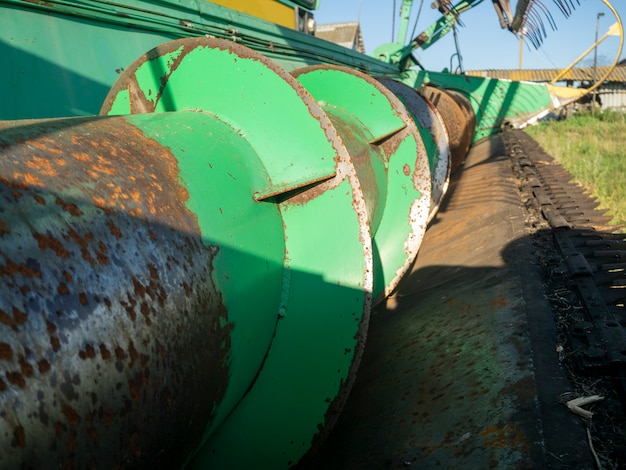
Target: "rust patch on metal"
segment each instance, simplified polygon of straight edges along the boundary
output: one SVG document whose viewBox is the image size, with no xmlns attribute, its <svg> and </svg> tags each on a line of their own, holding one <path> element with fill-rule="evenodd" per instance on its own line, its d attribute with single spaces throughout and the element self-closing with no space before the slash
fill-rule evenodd
<svg viewBox="0 0 626 470">
<path fill-rule="evenodd" d="M 63 210 L 68 212 L 72 215 L 77 217 L 84 214 L 83 213 L 74 203 L 67 203 L 65 202 L 60 198 L 58 196 L 55 202 L 62 207 Z"/>
<path fill-rule="evenodd" d="M 18 364 L 19 362 L 21 372 L 25 377 L 29 378 L 33 376 L 34 369 L 33 368 L 31 364 L 26 361 L 23 355 L 20 355 L 18 359 Z"/>
<path fill-rule="evenodd" d="M 0 221 L 0 237 L 10 234 L 11 232 L 10 228 L 7 226 L 5 221 L 1 220 Z"/>
<path fill-rule="evenodd" d="M 122 234 L 120 230 L 111 219 L 107 221 L 107 226 L 109 227 L 111 234 L 117 238 L 122 238 Z"/>
<path fill-rule="evenodd" d="M 490 302 L 491 307 L 492 306 L 501 307 L 505 307 L 509 305 L 509 302 L 507 298 L 502 294 L 498 294 L 497 298 Z"/>
<path fill-rule="evenodd" d="M 23 324 L 28 320 L 28 316 L 25 312 L 14 306 L 12 310 L 13 314 L 14 325 L 19 326 Z"/>
<path fill-rule="evenodd" d="M 49 362 L 45 359 L 43 359 L 39 361 L 38 365 L 38 369 L 41 374 L 44 374 L 50 371 L 51 366 Z"/>
<path fill-rule="evenodd" d="M 38 233 L 35 232 L 31 235 L 37 240 L 39 248 L 42 251 L 49 249 L 55 253 L 57 257 L 64 258 L 69 258 L 69 253 L 58 240 L 51 236 Z"/>
<path fill-rule="evenodd" d="M 483 447 L 490 447 L 496 449 L 517 448 L 526 451 L 528 447 L 528 443 L 520 429 L 509 423 L 507 423 L 500 426 L 488 427 L 484 429 L 480 436 L 486 440 L 482 444 Z"/>
<path fill-rule="evenodd" d="M 24 448 L 26 445 L 25 432 L 23 426 L 19 425 L 14 428 L 12 445 L 15 447 Z"/>
<path fill-rule="evenodd" d="M 75 427 L 79 425 L 81 420 L 80 416 L 75 409 L 68 405 L 63 405 L 62 409 L 67 421 L 71 426 Z"/>
<path fill-rule="evenodd" d="M 53 352 L 57 352 L 59 351 L 61 347 L 59 338 L 56 336 L 50 336 L 50 343 Z"/>
<path fill-rule="evenodd" d="M 384 152 L 388 160 L 397 150 L 400 145 L 412 134 L 412 129 L 405 127 L 398 132 L 393 134 L 377 144 Z M 409 175 L 410 173 L 410 166 L 409 168 Z"/>
<path fill-rule="evenodd" d="M 24 388 L 26 384 L 24 379 L 21 373 L 16 371 L 6 371 L 5 375 L 9 383 L 15 385 L 20 389 Z"/>
<path fill-rule="evenodd" d="M 417 45 L 417 47 L 419 47 L 425 43 L 430 39 L 430 37 L 424 33 L 420 33 L 415 39 L 415 41 Z"/>
<path fill-rule="evenodd" d="M 13 358 L 13 351 L 10 345 L 7 343 L 2 342 L 1 344 L 0 342 L 0 359 L 8 360 L 12 360 Z"/>
<path fill-rule="evenodd" d="M 16 263 L 10 259 L 6 259 L 5 263 L 0 265 L 0 276 L 5 277 L 12 277 L 19 274 L 28 278 L 41 278 L 41 271 L 33 266 L 36 266 L 28 260 L 24 262 Z M 1 310 L 0 312 L 0 319 L 1 317 Z"/>
</svg>

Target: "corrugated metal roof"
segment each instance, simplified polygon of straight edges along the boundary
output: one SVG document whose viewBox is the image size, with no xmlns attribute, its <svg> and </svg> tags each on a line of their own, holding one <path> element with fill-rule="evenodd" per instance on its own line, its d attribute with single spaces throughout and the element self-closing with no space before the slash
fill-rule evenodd
<svg viewBox="0 0 626 470">
<path fill-rule="evenodd" d="M 326 40 L 360 52 L 365 53 L 364 45 L 360 27 L 358 22 L 346 22 L 342 23 L 336 23 L 320 25 L 316 25 L 315 37 L 316 36 Z"/>
<path fill-rule="evenodd" d="M 526 81 L 549 82 L 560 73 L 560 70 L 544 69 L 515 70 L 493 69 L 487 70 L 475 70 L 466 72 L 467 75 L 494 78 L 510 79 L 516 81 Z M 562 77 L 562 81 L 589 81 L 593 80 L 593 67 L 584 67 L 582 68 L 574 68 Z M 613 71 L 605 82 L 626 82 L 626 66 L 619 64 Z M 606 73 L 608 67 L 597 67 L 597 77 L 600 78 Z"/>
</svg>

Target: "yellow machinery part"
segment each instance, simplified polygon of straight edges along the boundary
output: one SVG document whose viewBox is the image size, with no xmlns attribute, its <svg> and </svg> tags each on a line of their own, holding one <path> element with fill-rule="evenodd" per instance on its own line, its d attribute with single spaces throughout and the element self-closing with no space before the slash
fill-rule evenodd
<svg viewBox="0 0 626 470">
<path fill-rule="evenodd" d="M 296 29 L 296 14 L 293 8 L 278 1 L 274 0 L 250 0 L 243 2 L 239 0 L 212 0 L 211 2 L 234 10 L 266 20 L 292 29 Z"/>
</svg>

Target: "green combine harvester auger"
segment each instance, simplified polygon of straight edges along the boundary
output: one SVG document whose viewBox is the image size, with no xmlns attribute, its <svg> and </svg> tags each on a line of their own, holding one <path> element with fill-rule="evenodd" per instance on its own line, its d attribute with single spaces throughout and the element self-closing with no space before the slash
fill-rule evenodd
<svg viewBox="0 0 626 470">
<path fill-rule="evenodd" d="M 523 97 L 548 95 L 533 85 L 502 85 L 496 81 L 450 77 L 404 69 L 209 3 L 194 8 L 195 2 L 33 2 L 3 0 L 0 18 L 0 45 L 11 65 L 0 74 L 0 84 L 17 93 L 0 105 L 0 272 L 0 459 L 5 467 L 286 468 L 301 462 L 320 445 L 336 421 L 351 388 L 363 350 L 371 307 L 389 295 L 411 268 L 427 226 L 444 198 L 451 172 L 460 167 L 471 142 L 494 132 L 508 118 L 536 116 L 546 110 L 542 99 L 533 109 Z M 496 90 L 508 108 L 504 109 L 488 94 Z M 37 88 L 42 71 L 50 78 Z"/>
<path fill-rule="evenodd" d="M 3 409 L 12 409 L 12 420 L 3 420 L 1 432 L 15 444 L 2 448 L 3 461 L 18 466 L 71 459 L 77 466 L 131 464 L 140 466 L 187 463 L 188 468 L 227 467 L 234 459 L 243 466 L 284 467 L 297 463 L 330 429 L 348 394 L 364 344 L 372 299 L 383 299 L 396 286 L 416 256 L 431 210 L 431 172 L 419 129 L 401 101 L 376 79 L 344 67 L 318 66 L 294 71 L 294 76 L 256 52 L 225 40 L 192 38 L 169 42 L 146 54 L 125 70 L 107 96 L 100 116 L 31 121 L 5 121 L 2 126 L 3 237 L 0 241 L 6 284 L 1 307 L 6 316 L 5 357 L 16 364 L 3 375 Z M 25 401 L 45 410 L 45 420 L 23 405 Z M 59 433 L 49 431 L 58 422 Z"/>
</svg>

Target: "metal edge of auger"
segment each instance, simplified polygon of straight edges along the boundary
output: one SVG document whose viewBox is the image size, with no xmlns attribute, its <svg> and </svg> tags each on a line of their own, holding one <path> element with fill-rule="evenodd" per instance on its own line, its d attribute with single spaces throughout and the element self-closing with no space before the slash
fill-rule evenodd
<svg viewBox="0 0 626 470">
<path fill-rule="evenodd" d="M 395 94 L 376 80 L 355 70 L 337 66 L 318 65 L 296 70 L 292 73 L 323 106 L 335 124 L 342 138 L 350 150 L 366 196 L 373 240 L 375 269 L 373 295 L 375 305 L 391 292 L 406 273 L 417 254 L 426 228 L 431 206 L 432 176 L 428 163 L 428 156 L 416 122 Z"/>
<path fill-rule="evenodd" d="M 444 118 L 433 101 L 424 97 L 419 91 L 395 80 L 389 79 L 379 79 L 382 83 L 392 91 L 405 105 L 418 125 L 428 156 L 432 182 L 430 211 L 428 218 L 429 223 L 435 217 L 447 191 L 452 170 L 451 163 L 451 147 L 450 138 Z"/>
</svg>

